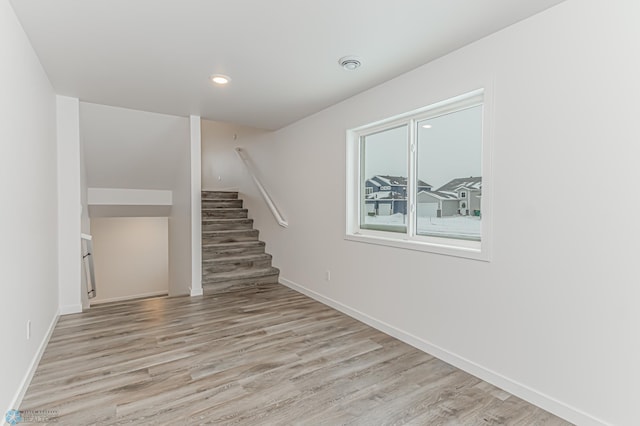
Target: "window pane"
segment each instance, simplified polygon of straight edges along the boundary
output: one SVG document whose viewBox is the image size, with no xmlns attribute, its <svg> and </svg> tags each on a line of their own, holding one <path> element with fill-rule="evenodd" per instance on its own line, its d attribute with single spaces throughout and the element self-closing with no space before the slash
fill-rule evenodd
<svg viewBox="0 0 640 426">
<path fill-rule="evenodd" d="M 479 241 L 481 236 L 482 190 L 481 162 L 482 142 L 482 104 L 451 113 L 417 122 L 417 177 L 416 218 L 417 234 Z"/>
<path fill-rule="evenodd" d="M 405 233 L 407 228 L 407 214 L 408 126 L 405 125 L 362 137 L 361 142 L 361 211 L 360 228 L 371 229 Z"/>
</svg>

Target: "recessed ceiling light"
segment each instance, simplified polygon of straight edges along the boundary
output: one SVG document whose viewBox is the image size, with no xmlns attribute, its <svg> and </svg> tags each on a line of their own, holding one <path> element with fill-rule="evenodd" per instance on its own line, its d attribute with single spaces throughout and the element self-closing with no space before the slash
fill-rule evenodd
<svg viewBox="0 0 640 426">
<path fill-rule="evenodd" d="M 219 85 L 223 85 L 228 84 L 231 80 L 231 78 L 225 75 L 217 74 L 210 76 L 210 80 L 214 83 L 218 84 Z"/>
<path fill-rule="evenodd" d="M 355 56 L 346 56 L 339 59 L 338 62 L 341 67 L 346 70 L 351 71 L 355 70 L 360 67 L 362 63 L 361 59 Z"/>
</svg>

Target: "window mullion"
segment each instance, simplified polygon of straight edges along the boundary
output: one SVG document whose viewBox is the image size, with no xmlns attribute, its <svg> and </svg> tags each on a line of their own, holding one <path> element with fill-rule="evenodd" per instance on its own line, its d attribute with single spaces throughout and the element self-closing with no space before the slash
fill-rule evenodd
<svg viewBox="0 0 640 426">
<path fill-rule="evenodd" d="M 413 119 L 408 122 L 409 129 L 408 134 L 408 166 L 407 189 L 407 239 L 413 239 L 416 234 L 416 216 L 415 212 L 416 208 L 416 160 L 417 154 L 416 131 L 416 123 Z"/>
<path fill-rule="evenodd" d="M 358 135 L 357 140 L 357 149 L 358 155 L 356 175 L 357 193 L 357 216 L 356 220 L 358 231 L 360 230 L 360 225 L 364 220 L 364 214 L 363 207 L 360 202 L 364 197 L 365 188 L 364 187 L 364 168 L 362 162 L 365 157 L 365 147 L 362 135 Z"/>
</svg>

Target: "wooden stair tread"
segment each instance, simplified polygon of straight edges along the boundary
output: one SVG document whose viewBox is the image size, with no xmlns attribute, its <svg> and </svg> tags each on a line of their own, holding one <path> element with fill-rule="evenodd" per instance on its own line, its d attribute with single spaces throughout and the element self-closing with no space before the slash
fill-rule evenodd
<svg viewBox="0 0 640 426">
<path fill-rule="evenodd" d="M 205 243 L 201 246 L 204 248 L 232 248 L 246 246 L 254 246 L 258 245 L 265 246 L 266 244 L 262 241 L 256 240 L 251 241 L 230 242 L 220 243 Z"/>
<path fill-rule="evenodd" d="M 206 211 L 211 210 L 217 210 L 215 211 L 222 210 L 232 210 L 236 211 L 241 210 L 247 210 L 246 208 L 242 207 L 232 207 L 214 208 L 202 207 L 202 210 Z"/>
<path fill-rule="evenodd" d="M 242 222 L 253 222 L 253 219 L 247 218 L 225 218 L 207 217 L 203 217 L 202 220 L 203 223 L 206 222 L 227 223 Z"/>
<path fill-rule="evenodd" d="M 238 192 L 224 191 L 201 191 L 201 200 L 222 199 L 238 199 Z"/>
<path fill-rule="evenodd" d="M 208 282 L 215 282 L 238 279 L 244 279 L 262 277 L 275 275 L 279 275 L 279 269 L 272 267 L 264 268 L 247 270 L 226 272 L 214 273 L 207 274 L 206 278 L 203 278 L 203 283 Z"/>
<path fill-rule="evenodd" d="M 242 254 L 240 255 L 221 258 L 211 258 L 202 260 L 203 264 L 214 263 L 233 263 L 246 261 L 261 260 L 265 260 L 273 258 L 270 254 L 266 253 L 259 253 L 257 254 Z"/>
<path fill-rule="evenodd" d="M 252 228 L 248 228 L 250 229 L 227 229 L 213 230 L 203 231 L 203 233 L 223 233 L 221 234 L 228 233 L 236 233 L 241 232 L 239 233 L 246 232 L 259 232 L 259 230 Z"/>
</svg>

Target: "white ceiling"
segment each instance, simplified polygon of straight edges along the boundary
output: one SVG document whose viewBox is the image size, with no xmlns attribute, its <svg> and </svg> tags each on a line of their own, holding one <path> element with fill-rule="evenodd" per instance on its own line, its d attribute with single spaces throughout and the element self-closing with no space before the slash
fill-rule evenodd
<svg viewBox="0 0 640 426">
<path fill-rule="evenodd" d="M 268 129 L 277 129 L 363 91 L 563 1 L 559 0 L 176 0 L 12 0 L 13 5 L 57 93 L 78 98 L 82 101 L 182 116 L 193 114 L 209 119 Z M 337 65 L 338 57 L 358 54 L 365 64 L 357 71 L 345 71 Z M 207 79 L 213 73 L 228 74 L 233 80 L 227 87 L 214 87 Z"/>
</svg>

